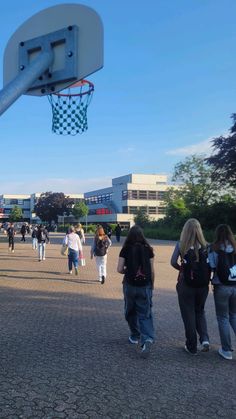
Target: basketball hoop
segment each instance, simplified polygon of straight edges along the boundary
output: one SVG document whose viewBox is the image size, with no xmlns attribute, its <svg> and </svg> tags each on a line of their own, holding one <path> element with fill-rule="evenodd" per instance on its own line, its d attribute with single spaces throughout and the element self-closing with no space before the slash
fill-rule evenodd
<svg viewBox="0 0 236 419">
<path fill-rule="evenodd" d="M 52 108 L 52 132 L 53 132 L 59 135 L 72 135 L 81 134 L 88 129 L 87 116 L 87 109 L 91 101 L 94 89 L 93 83 L 87 80 L 82 80 L 75 83 L 66 90 L 48 95 L 48 99 Z M 71 88 L 76 88 L 75 92 L 71 93 Z"/>
</svg>

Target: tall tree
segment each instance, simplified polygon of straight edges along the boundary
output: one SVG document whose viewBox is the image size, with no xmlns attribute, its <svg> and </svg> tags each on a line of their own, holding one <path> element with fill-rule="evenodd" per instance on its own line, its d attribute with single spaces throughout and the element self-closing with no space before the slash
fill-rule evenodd
<svg viewBox="0 0 236 419">
<path fill-rule="evenodd" d="M 72 209 L 72 213 L 75 218 L 78 219 L 87 215 L 89 211 L 88 206 L 82 201 L 80 201 L 75 204 Z"/>
<path fill-rule="evenodd" d="M 20 207 L 16 206 L 14 206 L 11 210 L 9 217 L 9 221 L 12 222 L 16 222 L 22 220 L 23 214 L 22 209 Z"/>
<path fill-rule="evenodd" d="M 50 223 L 54 220 L 56 223 L 58 215 L 62 215 L 64 214 L 69 215 L 72 209 L 72 204 L 73 206 L 74 201 L 63 193 L 57 193 L 48 192 L 41 194 L 41 195 L 35 207 L 35 212 L 38 217 L 42 220 Z"/>
<path fill-rule="evenodd" d="M 206 161 L 213 169 L 213 173 L 212 178 L 217 180 L 223 185 L 227 185 L 231 186 L 235 188 L 236 186 L 236 114 L 232 114 L 233 124 L 230 130 L 231 134 L 226 137 L 221 136 L 212 140 L 212 146 L 214 153 L 211 157 L 207 158 Z"/>
<path fill-rule="evenodd" d="M 212 169 L 207 165 L 205 161 L 205 157 L 200 155 L 192 155 L 194 156 L 187 157 L 184 161 L 179 163 L 175 166 L 172 180 L 177 182 L 181 184 L 180 190 L 176 193 L 176 196 L 181 197 L 185 201 L 186 207 L 190 210 L 194 208 L 207 205 L 215 200 L 218 192 L 218 184 L 212 180 Z"/>
</svg>

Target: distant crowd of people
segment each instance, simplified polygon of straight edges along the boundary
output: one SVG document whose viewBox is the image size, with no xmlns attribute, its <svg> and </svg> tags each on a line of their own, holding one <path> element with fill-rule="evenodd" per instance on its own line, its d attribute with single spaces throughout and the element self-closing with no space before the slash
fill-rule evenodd
<svg viewBox="0 0 236 419">
<path fill-rule="evenodd" d="M 217 226 L 213 243 L 209 244 L 205 239 L 200 223 L 195 219 L 189 219 L 183 227 L 179 240 L 176 244 L 170 262 L 173 267 L 178 271 L 177 283 L 176 287 L 180 311 L 183 321 L 186 339 L 184 349 L 189 355 L 196 355 L 198 351 L 198 337 L 202 353 L 210 350 L 210 342 L 205 311 L 205 305 L 209 290 L 209 283 L 213 286 L 215 308 L 221 344 L 218 355 L 227 360 L 233 360 L 233 350 L 230 332 L 231 327 L 236 337 L 236 241 L 229 225 L 223 224 Z M 119 253 L 117 272 L 123 275 L 123 288 L 125 311 L 125 317 L 130 330 L 129 342 L 133 345 L 141 344 L 141 357 L 148 357 L 155 338 L 152 309 L 152 296 L 155 278 L 154 265 L 154 251 L 139 226 L 135 225 L 130 229 Z M 70 276 L 75 270 L 75 275 L 78 275 L 79 266 L 85 266 L 85 260 L 83 250 L 83 245 L 86 239 L 82 225 L 78 224 L 74 226 L 70 226 L 62 242 L 63 254 L 68 255 L 68 269 Z M 111 244 L 111 230 L 105 230 L 103 226 L 98 225 L 91 245 L 90 254 L 91 259 L 95 259 L 99 282 L 104 285 L 107 275 L 107 258 L 109 248 Z M 38 261 L 45 260 L 45 251 L 49 238 L 47 229 L 44 225 L 33 226 L 31 233 L 33 249 L 38 250 Z M 14 225 L 10 224 L 7 230 L 9 245 L 9 251 L 14 252 Z M 118 223 L 115 230 L 116 242 L 120 243 L 121 227 Z M 27 226 L 21 226 L 21 241 L 25 241 Z"/>
</svg>

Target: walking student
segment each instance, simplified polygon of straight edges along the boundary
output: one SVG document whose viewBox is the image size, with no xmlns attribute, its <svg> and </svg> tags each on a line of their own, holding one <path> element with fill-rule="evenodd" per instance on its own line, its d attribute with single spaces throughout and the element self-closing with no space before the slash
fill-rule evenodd
<svg viewBox="0 0 236 419">
<path fill-rule="evenodd" d="M 152 311 L 152 292 L 154 285 L 154 253 L 152 248 L 146 240 L 140 227 L 135 224 L 130 230 L 123 246 L 120 252 L 119 257 L 117 271 L 124 275 L 123 284 L 123 288 L 125 307 L 125 318 L 128 323 L 130 331 L 129 342 L 132 344 L 141 344 L 141 356 L 145 358 L 149 355 L 154 338 L 154 331 Z"/>
<path fill-rule="evenodd" d="M 211 247 L 209 258 L 210 265 L 214 272 L 214 275 L 212 279 L 215 307 L 221 343 L 221 347 L 218 352 L 220 356 L 227 360 L 232 360 L 233 356 L 233 350 L 231 342 L 230 325 L 236 337 L 236 242 L 230 226 L 225 224 L 222 224 L 217 227 L 215 233 L 215 239 Z"/>
<path fill-rule="evenodd" d="M 25 242 L 26 229 L 26 225 L 24 224 L 23 224 L 20 231 L 22 236 L 21 241 L 24 241 Z"/>
<path fill-rule="evenodd" d="M 115 228 L 116 241 L 119 242 L 120 242 L 121 231 L 121 227 L 119 223 L 118 222 Z"/>
<path fill-rule="evenodd" d="M 96 231 L 94 239 L 91 248 L 91 260 L 95 256 L 97 271 L 98 269 L 98 279 L 101 284 L 104 284 L 107 274 L 107 253 L 108 249 L 111 245 L 111 241 L 105 233 L 103 227 L 99 226 Z"/>
<path fill-rule="evenodd" d="M 80 223 L 76 225 L 75 228 L 75 233 L 79 235 L 80 239 L 82 244 L 85 244 L 85 238 L 84 229 L 83 229 L 81 224 Z"/>
<path fill-rule="evenodd" d="M 49 238 L 47 229 L 41 224 L 38 229 L 37 232 L 38 250 L 38 260 L 40 261 L 45 260 L 46 256 L 46 244 L 49 243 Z"/>
<path fill-rule="evenodd" d="M 38 246 L 37 234 L 38 228 L 37 226 L 34 226 L 32 232 L 32 248 L 35 250 L 37 250 Z"/>
<path fill-rule="evenodd" d="M 10 225 L 7 230 L 8 239 L 9 247 L 9 252 L 15 253 L 14 252 L 14 241 L 15 233 L 14 224 L 12 223 L 10 223 Z"/>
<path fill-rule="evenodd" d="M 198 220 L 194 219 L 189 219 L 185 224 L 181 233 L 180 240 L 176 245 L 171 260 L 171 265 L 179 271 L 178 281 L 176 288 L 178 296 L 178 301 L 185 330 L 186 342 L 184 349 L 190 354 L 197 355 L 197 335 L 198 333 L 201 346 L 201 350 L 205 352 L 209 350 L 209 338 L 207 328 L 207 324 L 204 309 L 209 290 L 210 268 L 208 261 L 207 244 L 203 234 L 201 226 Z"/>
<path fill-rule="evenodd" d="M 71 226 L 68 231 L 63 241 L 64 245 L 68 246 L 68 262 L 69 274 L 73 273 L 72 269 L 74 265 L 75 272 L 75 275 L 78 275 L 79 253 L 80 254 L 82 255 L 82 248 L 81 241 L 79 235 L 75 233 L 75 227 Z"/>
</svg>

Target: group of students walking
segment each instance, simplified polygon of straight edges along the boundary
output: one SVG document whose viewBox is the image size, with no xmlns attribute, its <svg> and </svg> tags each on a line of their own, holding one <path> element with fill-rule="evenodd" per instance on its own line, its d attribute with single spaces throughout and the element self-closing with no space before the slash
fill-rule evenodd
<svg viewBox="0 0 236 419">
<path fill-rule="evenodd" d="M 172 266 L 179 271 L 176 286 L 180 311 L 184 325 L 186 340 L 184 348 L 191 355 L 197 355 L 198 335 L 201 347 L 201 351 L 206 352 L 210 350 L 210 343 L 205 312 L 205 303 L 208 295 L 210 282 L 212 283 L 214 296 L 215 308 L 221 344 L 219 355 L 225 359 L 232 360 L 233 351 L 230 332 L 230 326 L 236 337 L 236 242 L 230 227 L 225 224 L 219 225 L 216 229 L 214 242 L 210 245 L 205 240 L 200 223 L 195 219 L 189 219 L 183 227 L 180 238 L 176 245 L 170 261 Z M 154 332 L 152 310 L 152 293 L 155 275 L 153 265 L 154 252 L 138 226 L 134 226 L 130 230 L 123 246 L 120 252 L 117 271 L 124 275 L 123 284 L 123 289 L 125 305 L 125 317 L 128 323 L 130 331 L 129 342 L 134 345 L 140 342 L 142 358 L 149 355 L 154 338 Z"/>
<path fill-rule="evenodd" d="M 216 227 L 215 238 L 212 244 L 208 245 L 204 237 L 200 223 L 195 219 L 189 219 L 184 225 L 179 241 L 176 246 L 171 259 L 171 265 L 179 271 L 178 279 L 176 287 L 177 291 L 180 310 L 184 325 L 186 338 L 185 350 L 189 353 L 195 355 L 197 354 L 197 334 L 199 337 L 202 351 L 209 351 L 210 345 L 206 317 L 204 309 L 209 290 L 209 282 L 211 281 L 213 289 L 215 308 L 221 343 L 219 350 L 219 355 L 228 360 L 232 359 L 233 348 L 231 343 L 230 326 L 231 326 L 236 337 L 236 242 L 230 227 L 226 224 L 222 224 Z"/>
<path fill-rule="evenodd" d="M 177 283 L 176 287 L 180 311 L 184 326 L 186 339 L 184 349 L 191 355 L 196 355 L 198 347 L 198 337 L 202 352 L 210 351 L 210 343 L 205 312 L 205 303 L 208 295 L 210 281 L 213 288 L 216 315 L 221 343 L 218 354 L 225 359 L 231 360 L 233 351 L 231 340 L 230 327 L 236 337 L 236 241 L 230 227 L 226 224 L 221 224 L 216 228 L 214 241 L 210 246 L 206 241 L 200 223 L 195 219 L 188 219 L 183 227 L 180 237 L 173 252 L 170 263 L 178 272 Z M 130 330 L 129 342 L 134 345 L 141 344 L 141 356 L 145 358 L 149 355 L 155 337 L 152 310 L 152 296 L 155 278 L 154 265 L 154 251 L 144 236 L 142 229 L 135 224 L 129 231 L 119 254 L 117 270 L 123 277 L 123 288 L 125 311 L 125 317 Z M 85 264 L 82 246 L 85 242 L 84 232 L 80 224 L 70 227 L 63 240 L 63 247 L 67 249 L 69 274 L 73 274 L 73 267 L 78 276 L 78 266 Z M 102 226 L 98 226 L 90 250 L 91 259 L 95 258 L 99 282 L 104 285 L 107 275 L 107 252 L 112 243 Z M 46 228 L 40 225 L 32 232 L 33 246 L 38 249 L 39 260 L 45 260 L 45 247 L 49 239 Z M 10 225 L 8 230 L 9 248 L 14 253 L 14 226 Z"/>
<path fill-rule="evenodd" d="M 170 262 L 173 267 L 178 270 L 178 275 L 176 288 L 178 296 L 178 302 L 184 326 L 186 339 L 184 348 L 190 355 L 196 355 L 198 347 L 198 336 L 200 344 L 201 351 L 206 352 L 210 350 L 210 343 L 205 312 L 205 303 L 208 295 L 210 281 L 213 287 L 215 307 L 221 343 L 218 354 L 225 359 L 231 360 L 233 350 L 231 342 L 230 328 L 231 326 L 236 337 L 236 242 L 230 227 L 225 224 L 219 225 L 216 230 L 214 242 L 210 245 L 206 242 L 199 220 L 189 219 L 185 224 L 180 235 L 180 239 L 176 244 Z M 154 251 L 146 239 L 141 228 L 136 225 L 130 229 L 119 254 L 117 270 L 123 277 L 123 288 L 125 311 L 125 317 L 130 330 L 129 342 L 134 345 L 141 345 L 141 356 L 145 358 L 149 355 L 155 336 L 152 309 L 152 297 L 155 276 L 154 267 Z M 99 283 L 104 284 L 106 279 L 107 251 L 111 245 L 111 241 L 104 231 L 103 226 L 98 226 L 90 251 L 91 259 L 95 257 Z M 62 243 L 68 247 L 68 262 L 69 272 L 71 275 L 73 264 L 77 275 L 79 262 L 83 254 L 81 240 L 72 225 Z"/>
</svg>

